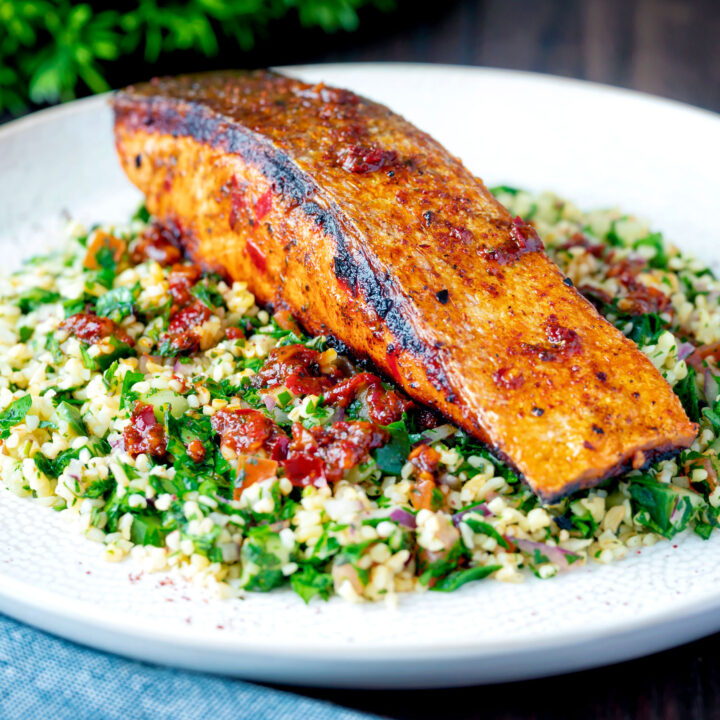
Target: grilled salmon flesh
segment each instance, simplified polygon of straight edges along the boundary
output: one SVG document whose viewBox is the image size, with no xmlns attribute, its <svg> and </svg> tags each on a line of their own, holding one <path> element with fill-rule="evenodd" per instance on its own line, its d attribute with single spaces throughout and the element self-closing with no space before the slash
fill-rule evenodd
<svg viewBox="0 0 720 720">
<path fill-rule="evenodd" d="M 696 434 L 676 395 L 644 354 L 597 313 L 548 258 L 533 228 L 510 215 L 477 179 L 436 141 L 387 108 L 344 90 L 309 84 L 267 71 L 231 72 L 163 79 L 125 89 L 113 98 L 117 150 L 128 177 L 146 194 L 148 211 L 178 232 L 189 255 L 199 262 L 246 282 L 260 303 L 290 311 L 310 333 L 333 336 L 358 356 L 370 359 L 414 399 L 436 409 L 483 442 L 518 470 L 541 499 L 549 501 L 690 445 Z"/>
</svg>

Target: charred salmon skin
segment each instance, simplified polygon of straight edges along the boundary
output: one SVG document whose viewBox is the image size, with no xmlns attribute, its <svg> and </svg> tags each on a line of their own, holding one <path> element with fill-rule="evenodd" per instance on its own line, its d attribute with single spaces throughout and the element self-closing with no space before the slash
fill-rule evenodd
<svg viewBox="0 0 720 720">
<path fill-rule="evenodd" d="M 177 230 L 190 257 L 246 283 L 261 303 L 289 311 L 311 333 L 333 336 L 358 356 L 370 359 L 414 399 L 436 409 L 483 442 L 517 469 L 544 502 L 689 446 L 697 433 L 669 385 L 641 351 L 599 315 L 549 260 L 534 229 L 508 213 L 476 178 L 436 141 L 387 108 L 348 91 L 305 83 L 266 70 L 177 77 L 131 87 L 113 96 L 116 145 L 124 171 L 145 196 L 149 212 Z"/>
</svg>

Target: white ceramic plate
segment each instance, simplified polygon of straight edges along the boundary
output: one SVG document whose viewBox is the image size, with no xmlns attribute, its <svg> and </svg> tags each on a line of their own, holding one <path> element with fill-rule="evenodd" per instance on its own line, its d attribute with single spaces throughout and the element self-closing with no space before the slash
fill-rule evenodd
<svg viewBox="0 0 720 720">
<path fill-rule="evenodd" d="M 135 577 L 132 564 L 112 565 L 101 560 L 101 548 L 75 534 L 59 515 L 4 492 L 0 493 L 0 610 L 37 626 L 89 645 L 146 660 L 270 681 L 360 687 L 426 687 L 518 679 L 580 669 L 649 653 L 720 630 L 720 536 L 704 542 L 692 534 L 636 553 L 615 565 L 587 567 L 550 581 L 528 580 L 525 584 L 477 583 L 450 595 L 432 593 L 402 598 L 398 611 L 379 605 L 354 606 L 339 600 L 307 606 L 290 592 L 253 595 L 242 601 L 210 601 L 195 589 L 164 584 L 158 575 Z M 390 105 L 443 142 L 489 184 L 504 182 L 536 190 L 553 189 L 586 207 L 619 205 L 648 217 L 673 241 L 709 260 L 720 260 L 720 236 L 717 223 L 720 156 L 720 117 L 671 102 L 586 83 L 505 71 L 426 66 L 376 65 L 330 65 L 292 69 L 302 78 L 345 86 Z M 63 210 L 85 221 L 124 220 L 140 199 L 121 173 L 114 155 L 110 113 L 103 97 L 45 111 L 0 129 L 0 236 L 3 271 L 51 242 Z"/>
</svg>

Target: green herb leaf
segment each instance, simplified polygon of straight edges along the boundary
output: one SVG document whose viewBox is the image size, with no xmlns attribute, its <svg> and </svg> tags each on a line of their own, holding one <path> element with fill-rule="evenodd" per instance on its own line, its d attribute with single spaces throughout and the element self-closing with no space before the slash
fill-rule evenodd
<svg viewBox="0 0 720 720">
<path fill-rule="evenodd" d="M 390 439 L 388 443 L 382 447 L 377 449 L 373 452 L 373 456 L 379 468 L 384 472 L 394 475 L 400 475 L 403 466 L 406 462 L 411 449 L 409 434 L 404 419 L 384 427 L 390 433 Z"/>
<path fill-rule="evenodd" d="M 19 337 L 20 343 L 25 343 L 33 336 L 34 332 L 34 328 L 30 327 L 23 326 L 18 328 Z"/>
<path fill-rule="evenodd" d="M 57 406 L 57 413 L 58 417 L 66 422 L 71 430 L 78 436 L 86 436 L 88 433 L 86 425 L 78 408 L 64 401 Z"/>
<path fill-rule="evenodd" d="M 139 396 L 139 393 L 131 391 L 132 386 L 144 379 L 144 375 L 140 372 L 129 371 L 124 375 L 121 390 L 120 405 L 120 409 L 131 408 Z"/>
<path fill-rule="evenodd" d="M 466 583 L 483 579 L 487 577 L 494 572 L 502 568 L 500 565 L 488 565 L 490 566 L 475 567 L 456 571 L 451 573 L 437 582 L 431 589 L 435 591 L 448 592 L 455 591 Z"/>
<path fill-rule="evenodd" d="M 307 604 L 313 597 L 318 596 L 324 600 L 328 600 L 333 591 L 334 585 L 331 573 L 321 572 L 312 565 L 307 564 L 291 575 L 290 579 L 292 590 L 297 593 Z"/>
<path fill-rule="evenodd" d="M 31 407 L 32 403 L 31 395 L 27 394 L 14 401 L 0 413 L 0 438 L 5 439 L 9 437 L 10 433 L 10 428 L 18 424 L 24 419 Z"/>
<path fill-rule="evenodd" d="M 465 516 L 462 521 L 476 533 L 484 534 L 495 539 L 500 546 L 507 549 L 509 548 L 509 544 L 505 539 L 493 526 L 486 522 L 477 519 L 471 516 Z"/>
<path fill-rule="evenodd" d="M 700 418 L 700 403 L 696 383 L 696 371 L 692 366 L 688 366 L 687 376 L 673 386 L 673 391 L 677 394 L 689 418 L 694 422 L 699 422 Z"/>
<path fill-rule="evenodd" d="M 654 268 L 661 269 L 666 269 L 668 262 L 668 256 L 665 249 L 663 237 L 661 233 L 654 233 L 636 241 L 633 246 L 636 249 L 645 246 L 654 248 L 656 252 L 654 256 L 649 261 L 649 265 Z"/>
<path fill-rule="evenodd" d="M 689 523 L 706 507 L 705 501 L 698 493 L 667 484 L 658 482 L 647 476 L 633 477 L 629 484 L 629 491 L 635 506 L 640 509 L 636 516 L 637 521 L 666 538 L 671 538 L 688 527 Z"/>
<path fill-rule="evenodd" d="M 102 245 L 94 256 L 98 267 L 96 274 L 96 278 L 98 283 L 109 289 L 112 288 L 116 274 L 117 266 L 114 255 L 114 251 L 106 245 Z"/>
<path fill-rule="evenodd" d="M 124 318 L 129 316 L 133 313 L 134 295 L 132 290 L 127 287 L 119 287 L 108 291 L 97 300 L 96 309 L 96 315 L 101 316 L 108 317 L 117 323 L 121 322 Z"/>
<path fill-rule="evenodd" d="M 165 533 L 162 527 L 162 520 L 158 516 L 152 515 L 134 515 L 130 531 L 131 541 L 137 545 L 163 547 L 165 537 Z"/>
<path fill-rule="evenodd" d="M 212 310 L 219 307 L 225 307 L 224 298 L 217 288 L 216 284 L 212 282 L 207 278 L 203 278 L 199 283 L 195 284 L 190 293 Z"/>
<path fill-rule="evenodd" d="M 35 310 L 42 305 L 57 302 L 60 298 L 59 293 L 39 288 L 35 288 L 22 293 L 17 300 L 17 304 L 22 314 L 27 314 Z"/>
<path fill-rule="evenodd" d="M 149 222 L 151 217 L 149 212 L 146 207 L 144 203 L 138 207 L 137 211 L 133 214 L 132 219 L 134 220 L 138 220 L 145 223 Z"/>
<path fill-rule="evenodd" d="M 72 460 L 79 458 L 81 452 L 84 448 L 62 450 L 53 460 L 40 453 L 36 453 L 32 458 L 40 471 L 50 478 L 55 478 L 59 477 Z M 106 440 L 95 437 L 91 437 L 85 446 L 94 457 L 107 455 L 110 451 L 110 447 Z M 94 489 L 90 486 L 82 496 L 86 497 L 99 497 L 107 492 L 114 483 L 113 479 L 110 477 L 96 483 L 100 483 Z M 102 491 L 98 488 L 102 484 Z"/>
<path fill-rule="evenodd" d="M 267 526 L 260 526 L 249 529 L 247 538 L 241 550 L 241 557 L 243 569 L 239 584 L 247 590 L 268 591 L 283 584 L 286 580 L 281 568 L 289 561 L 289 552 L 280 539 L 279 534 L 273 531 Z"/>
</svg>

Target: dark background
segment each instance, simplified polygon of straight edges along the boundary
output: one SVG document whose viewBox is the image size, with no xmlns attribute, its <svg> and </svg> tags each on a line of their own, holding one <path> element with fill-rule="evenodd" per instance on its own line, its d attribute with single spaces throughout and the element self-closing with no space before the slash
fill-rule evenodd
<svg viewBox="0 0 720 720">
<path fill-rule="evenodd" d="M 326 34 L 319 30 L 300 29 L 292 17 L 271 26 L 250 53 L 243 53 L 224 41 L 219 58 L 205 59 L 194 53 L 174 54 L 153 64 L 154 75 L 225 67 L 278 65 L 320 62 L 359 62 L 376 61 L 445 63 L 502 67 L 568 76 L 637 89 L 720 111 L 720 0 L 397 0 L 397 11 L 387 14 L 371 8 L 360 10 L 360 28 L 354 33 Z M 110 67 L 109 81 L 114 88 L 145 78 L 147 66 L 139 56 L 136 62 L 119 62 Z"/>
<path fill-rule="evenodd" d="M 472 0 L 445 2 L 400 2 L 400 12 L 390 16 L 372 11 L 361 13 L 361 29 L 353 35 L 326 36 L 312 33 L 298 37 L 292 28 L 278 28 L 273 37 L 261 42 L 251 57 L 255 65 L 316 62 L 397 61 L 470 64 L 518 69 L 575 77 L 642 90 L 720 111 L 720 0 Z M 720 717 L 720 636 L 716 636 L 642 660 L 561 677 L 514 684 L 460 689 L 396 692 L 296 689 L 292 690 L 388 717 L 401 719 L 466 720 L 712 720 Z"/>
</svg>

